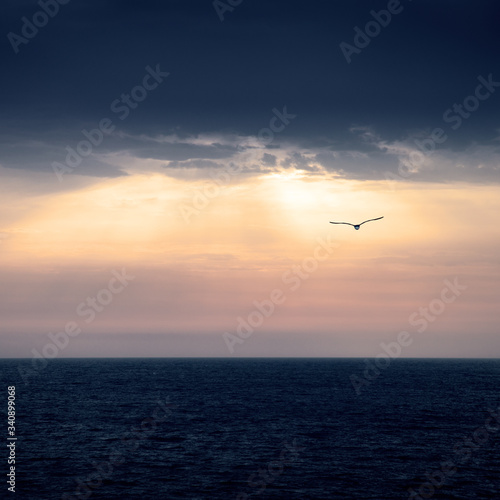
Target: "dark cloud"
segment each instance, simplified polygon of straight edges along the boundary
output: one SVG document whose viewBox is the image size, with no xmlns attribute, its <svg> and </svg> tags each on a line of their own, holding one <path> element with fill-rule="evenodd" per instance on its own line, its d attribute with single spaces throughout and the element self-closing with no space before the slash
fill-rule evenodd
<svg viewBox="0 0 500 500">
<path fill-rule="evenodd" d="M 286 108 L 297 116 L 265 148 L 276 150 L 283 144 L 294 143 L 298 149 L 368 152 L 377 164 L 377 147 L 352 133 L 352 128 L 373 130 L 388 143 L 400 142 L 436 127 L 450 127 L 443 119 L 444 112 L 474 93 L 480 75 L 500 81 L 500 73 L 496 73 L 500 34 L 496 22 L 500 8 L 494 1 L 463 2 L 401 1 L 402 10 L 347 62 L 339 45 L 343 42 L 353 45 L 356 26 L 364 32 L 366 24 L 374 19 L 371 11 L 387 10 L 388 1 L 355 0 L 348 2 L 244 1 L 220 21 L 211 1 L 105 0 L 98 2 L 69 2 L 15 53 L 7 34 L 22 34 L 23 16 L 31 20 L 40 7 L 36 1 L 7 1 L 4 7 L 0 27 L 5 39 L 0 49 L 3 64 L 0 131 L 32 142 L 26 152 L 2 142 L 0 153 L 2 165 L 20 168 L 40 169 L 64 156 L 64 148 L 81 140 L 81 128 L 96 126 L 102 118 L 111 117 L 118 130 L 134 137 L 176 134 L 180 137 L 211 133 L 254 137 L 269 124 L 273 108 Z M 135 157 L 174 161 L 232 158 L 239 150 L 236 145 L 182 143 L 164 144 L 108 137 L 97 152 L 127 151 Z M 490 145 L 498 135 L 498 112 L 500 88 L 496 90 L 450 134 L 445 145 L 437 145 L 437 150 L 462 151 L 474 144 Z M 111 109 L 111 103 L 143 82 L 147 65 L 171 74 L 135 106 L 122 121 Z M 372 178 L 378 169 L 361 160 L 343 163 L 347 176 Z M 101 175 L 117 175 L 120 171 L 100 164 Z M 335 158 L 322 153 L 326 168 L 334 168 Z M 273 166 L 271 157 L 265 156 L 262 164 Z M 83 164 L 81 172 L 93 170 Z"/>
<path fill-rule="evenodd" d="M 54 172 L 53 164 L 57 163 L 64 168 L 66 155 L 68 154 L 66 147 L 60 140 L 47 143 L 34 140 L 28 140 L 20 138 L 15 138 L 11 136 L 5 141 L 0 141 L 0 166 L 5 168 L 38 172 L 46 172 L 53 176 Z M 82 159 L 81 164 L 71 170 L 74 174 L 97 177 L 117 177 L 127 175 L 127 173 L 117 166 L 107 162 L 95 155 L 91 155 Z"/>
<path fill-rule="evenodd" d="M 293 152 L 282 161 L 281 164 L 284 168 L 288 168 L 292 167 L 296 169 L 301 170 L 312 172 L 316 172 L 319 171 L 318 167 L 319 166 L 315 165 L 314 159 L 309 158 L 302 154 L 297 152 Z"/>
<path fill-rule="evenodd" d="M 203 168 L 212 169 L 218 169 L 223 168 L 222 164 L 208 160 L 204 160 L 196 159 L 198 160 L 178 161 L 171 161 L 164 167 L 173 168 L 190 168 L 205 169 Z"/>
<path fill-rule="evenodd" d="M 156 159 L 174 161 L 180 161 L 196 159 L 212 159 L 231 158 L 237 151 L 237 147 L 223 146 L 219 144 L 207 145 L 208 146 L 185 143 L 175 143 L 173 144 L 165 144 L 153 146 L 149 145 L 128 147 L 128 151 L 138 158 Z"/>
<path fill-rule="evenodd" d="M 261 160 L 264 165 L 271 166 L 275 166 L 276 164 L 276 156 L 266 153 L 264 153 Z"/>
</svg>

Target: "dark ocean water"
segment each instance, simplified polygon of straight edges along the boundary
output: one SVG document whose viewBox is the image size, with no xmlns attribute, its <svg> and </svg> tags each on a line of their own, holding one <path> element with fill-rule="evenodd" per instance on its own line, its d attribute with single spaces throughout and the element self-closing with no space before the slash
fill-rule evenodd
<svg viewBox="0 0 500 500">
<path fill-rule="evenodd" d="M 24 383 L 17 368 L 30 366 L 30 360 L 0 360 L 3 425 L 0 432 L 3 450 L 1 462 L 2 478 L 7 472 L 7 386 L 16 385 L 16 494 L 7 491 L 8 483 L 2 479 L 0 498 L 33 499 L 87 498 L 96 499 L 330 499 L 383 500 L 411 498 L 408 488 L 421 493 L 420 498 L 449 499 L 500 499 L 500 425 L 487 413 L 500 407 L 500 360 L 395 360 L 357 396 L 349 378 L 353 374 L 363 377 L 364 359 L 135 359 L 117 360 L 89 359 L 84 360 L 55 360 Z"/>
</svg>

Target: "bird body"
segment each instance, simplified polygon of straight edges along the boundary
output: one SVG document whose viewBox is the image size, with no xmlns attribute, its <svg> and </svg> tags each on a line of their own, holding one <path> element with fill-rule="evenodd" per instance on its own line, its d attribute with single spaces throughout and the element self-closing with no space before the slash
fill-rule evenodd
<svg viewBox="0 0 500 500">
<path fill-rule="evenodd" d="M 354 224 L 345 222 L 334 222 L 330 221 L 331 224 L 344 224 L 353 226 L 355 230 L 359 230 L 361 225 L 366 223 L 366 222 L 379 220 L 383 218 L 383 217 L 384 216 L 372 219 L 370 219 L 366 220 L 358 224 Z"/>
</svg>

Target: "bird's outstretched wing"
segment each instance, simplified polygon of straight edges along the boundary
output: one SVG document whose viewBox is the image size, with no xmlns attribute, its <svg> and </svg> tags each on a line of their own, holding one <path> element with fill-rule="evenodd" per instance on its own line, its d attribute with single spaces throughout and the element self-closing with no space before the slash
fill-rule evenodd
<svg viewBox="0 0 500 500">
<path fill-rule="evenodd" d="M 353 226 L 355 225 L 350 223 L 344 222 L 334 222 L 330 221 L 331 224 L 344 224 Z"/>
<path fill-rule="evenodd" d="M 363 222 L 359 224 L 359 226 L 365 223 L 370 221 L 374 221 L 379 220 L 383 218 L 383 217 L 384 216 L 372 219 L 366 220 Z"/>
</svg>

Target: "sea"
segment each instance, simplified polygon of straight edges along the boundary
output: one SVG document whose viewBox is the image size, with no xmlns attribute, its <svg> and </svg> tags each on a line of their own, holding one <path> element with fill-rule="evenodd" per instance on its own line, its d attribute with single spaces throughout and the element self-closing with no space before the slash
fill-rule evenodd
<svg viewBox="0 0 500 500">
<path fill-rule="evenodd" d="M 348 500 L 436 499 L 449 500 L 500 499 L 500 361 L 480 359 L 394 359 L 388 364 L 362 359 L 215 359 L 211 358 L 139 359 L 53 359 L 44 364 L 30 360 L 0 359 L 0 403 L 4 418 L 0 430 L 2 445 L 0 498 L 39 500 L 46 499 L 186 499 L 193 500 L 337 499 Z M 15 388 L 14 438 L 8 441 L 8 388 Z M 10 458 L 15 460 L 14 492 L 9 489 Z"/>
</svg>

